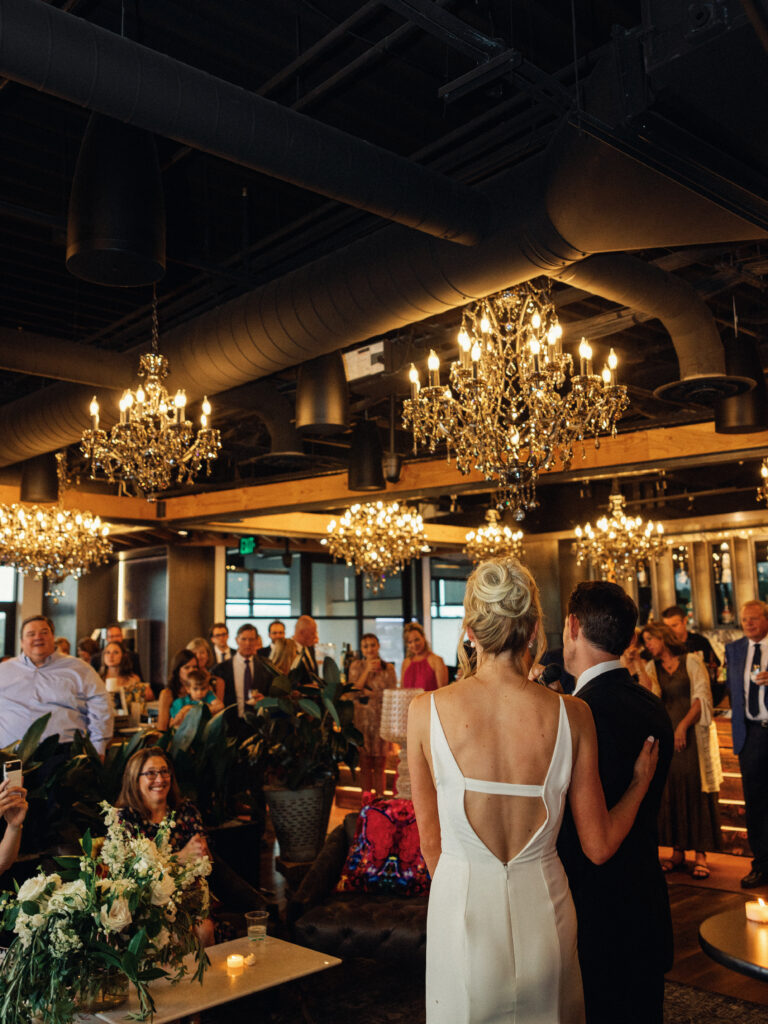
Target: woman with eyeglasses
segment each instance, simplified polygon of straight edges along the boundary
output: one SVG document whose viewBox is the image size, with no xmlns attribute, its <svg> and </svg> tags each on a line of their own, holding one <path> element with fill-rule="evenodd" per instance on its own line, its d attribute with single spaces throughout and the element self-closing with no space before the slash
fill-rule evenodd
<svg viewBox="0 0 768 1024">
<path fill-rule="evenodd" d="M 169 812 L 175 811 L 175 826 L 171 833 L 171 847 L 181 863 L 210 855 L 200 811 L 189 801 L 181 799 L 170 758 L 160 747 L 149 747 L 138 751 L 129 759 L 124 772 L 121 791 L 115 806 L 120 809 L 120 819 L 138 835 L 154 840 L 161 824 Z M 198 936 L 205 946 L 215 942 L 213 921 L 209 918 L 197 925 Z"/>
</svg>

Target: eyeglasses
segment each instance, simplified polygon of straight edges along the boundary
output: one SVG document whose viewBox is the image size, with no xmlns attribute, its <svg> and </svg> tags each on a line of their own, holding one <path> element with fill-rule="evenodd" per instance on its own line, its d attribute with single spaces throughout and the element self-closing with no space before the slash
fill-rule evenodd
<svg viewBox="0 0 768 1024">
<path fill-rule="evenodd" d="M 170 770 L 166 768 L 158 770 L 148 770 L 140 773 L 140 775 L 146 777 L 151 781 L 158 779 L 156 778 L 166 779 L 170 778 L 171 774 Z"/>
<path fill-rule="evenodd" d="M 220 632 L 215 632 L 211 634 L 212 638 L 216 639 L 217 638 L 227 637 L 228 636 L 228 632 L 224 631 Z"/>
</svg>

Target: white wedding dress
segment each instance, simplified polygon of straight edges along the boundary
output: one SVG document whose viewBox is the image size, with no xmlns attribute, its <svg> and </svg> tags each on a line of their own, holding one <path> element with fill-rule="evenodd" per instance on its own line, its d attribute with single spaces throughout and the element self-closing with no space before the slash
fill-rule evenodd
<svg viewBox="0 0 768 1024">
<path fill-rule="evenodd" d="M 572 768 L 572 743 L 565 702 L 561 701 L 553 754 L 543 785 L 531 786 L 464 778 L 446 740 L 433 695 L 431 701 L 430 743 L 440 819 L 442 851 L 431 886 L 427 927 L 426 1024 L 581 1024 L 584 1020 L 583 995 L 577 952 L 576 918 L 566 876 L 555 849 Z M 466 793 L 493 794 L 493 799 L 524 798 L 543 801 L 544 822 L 507 864 L 494 855 L 471 826 L 465 807 Z"/>
</svg>

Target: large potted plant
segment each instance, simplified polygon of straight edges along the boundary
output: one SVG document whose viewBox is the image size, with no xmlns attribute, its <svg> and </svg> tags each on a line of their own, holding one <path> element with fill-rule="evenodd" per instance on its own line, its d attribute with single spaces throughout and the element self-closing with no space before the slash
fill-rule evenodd
<svg viewBox="0 0 768 1024">
<path fill-rule="evenodd" d="M 249 742 L 251 761 L 258 765 L 265 781 L 264 792 L 283 858 L 289 861 L 311 861 L 323 845 L 341 761 L 354 768 L 361 736 L 353 725 L 353 703 L 345 698 L 351 687 L 341 683 L 338 667 L 332 659 L 325 658 L 320 676 L 301 666 L 284 675 L 275 675 L 269 693 L 249 716 L 254 735 Z"/>
</svg>

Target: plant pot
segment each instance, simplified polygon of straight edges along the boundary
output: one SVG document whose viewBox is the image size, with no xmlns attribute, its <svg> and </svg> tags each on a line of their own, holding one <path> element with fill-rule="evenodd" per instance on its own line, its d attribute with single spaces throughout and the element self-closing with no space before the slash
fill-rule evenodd
<svg viewBox="0 0 768 1024">
<path fill-rule="evenodd" d="M 295 790 L 266 786 L 264 792 L 283 859 L 296 862 L 306 862 L 314 860 L 323 845 L 330 811 L 325 781 Z"/>
<path fill-rule="evenodd" d="M 121 1005 L 127 1001 L 129 992 L 129 980 L 123 972 L 115 968 L 110 968 L 97 973 L 89 980 L 88 987 L 81 992 L 77 1002 L 78 1011 L 84 1014 L 110 1010 Z"/>
</svg>

